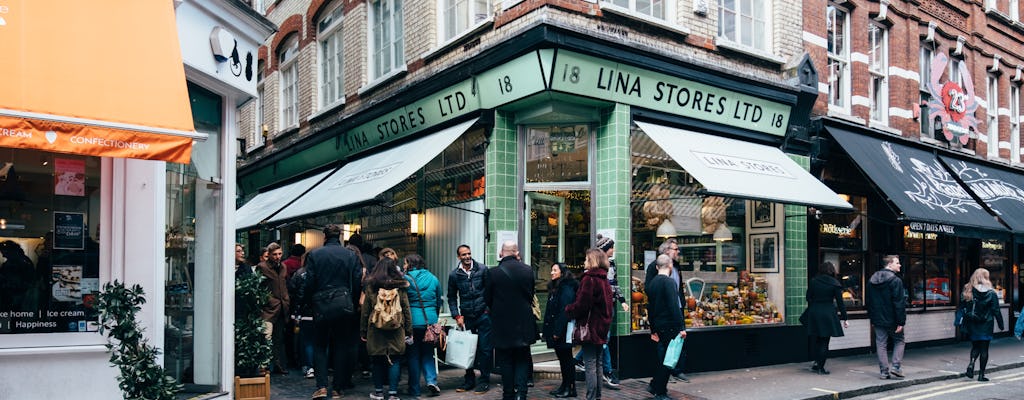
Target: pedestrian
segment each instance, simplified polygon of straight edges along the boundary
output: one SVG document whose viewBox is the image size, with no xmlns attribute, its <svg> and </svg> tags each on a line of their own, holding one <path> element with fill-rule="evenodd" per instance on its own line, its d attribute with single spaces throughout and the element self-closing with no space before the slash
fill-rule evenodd
<svg viewBox="0 0 1024 400">
<path fill-rule="evenodd" d="M 478 395 L 489 391 L 490 375 L 493 364 L 493 349 L 491 343 L 492 323 L 484 297 L 484 291 L 489 275 L 488 268 L 474 260 L 469 246 L 464 244 L 457 247 L 458 265 L 448 274 L 448 289 L 447 293 L 449 310 L 459 329 L 468 329 L 478 335 L 477 349 L 475 357 L 475 365 L 480 373 L 478 382 L 472 368 L 466 369 L 463 384 L 456 388 L 456 392 L 474 391 Z"/>
<path fill-rule="evenodd" d="M 361 237 L 358 233 L 352 235 L 348 243 L 345 247 L 354 253 L 358 261 L 358 265 L 361 272 L 360 278 L 361 282 L 365 282 L 370 273 L 372 268 L 377 262 L 376 258 L 363 251 L 361 247 L 362 241 Z M 358 363 L 363 378 L 369 378 L 371 375 L 371 365 L 369 356 L 366 351 L 365 343 L 359 342 L 357 351 Z M 360 292 L 359 296 L 358 305 L 361 309 L 365 301 L 365 292 Z"/>
<path fill-rule="evenodd" d="M 409 283 L 399 270 L 396 261 L 389 257 L 381 257 L 366 283 L 366 296 L 359 323 L 361 338 L 366 344 L 373 368 L 372 374 L 374 391 L 370 396 L 371 400 L 384 400 L 384 383 L 388 385 L 387 400 L 399 400 L 397 392 L 400 373 L 400 366 L 408 344 L 412 342 L 413 333 L 408 294 Z M 394 325 L 382 326 L 379 321 L 394 321 Z M 384 314 L 389 311 L 396 314 Z"/>
<path fill-rule="evenodd" d="M 428 395 L 432 397 L 440 395 L 440 389 L 437 383 L 437 369 L 433 358 L 434 352 L 434 343 L 424 343 L 424 337 L 428 325 L 437 324 L 439 317 L 439 311 L 442 305 L 440 284 L 438 279 L 427 269 L 423 258 L 417 254 L 409 254 L 403 258 L 403 267 L 406 271 L 405 278 L 410 282 L 409 301 L 411 309 L 413 332 L 413 343 L 407 350 L 407 355 L 409 375 L 409 394 L 416 397 L 421 395 L 420 378 L 421 374 L 426 382 Z"/>
<path fill-rule="evenodd" d="M 587 400 L 593 400 L 601 398 L 601 381 L 599 377 L 603 370 L 603 360 L 600 353 L 603 345 L 607 343 L 608 334 L 611 322 L 612 302 L 611 288 L 607 278 L 608 270 L 608 264 L 607 257 L 604 252 L 596 248 L 591 248 L 586 251 L 584 262 L 584 270 L 574 302 L 566 307 L 567 314 L 576 321 L 577 326 L 582 326 L 586 332 L 585 338 L 579 343 L 582 347 L 587 390 Z"/>
<path fill-rule="evenodd" d="M 872 275 L 870 279 L 867 294 L 867 309 L 873 328 L 880 371 L 880 379 L 903 378 L 904 376 L 901 366 L 905 345 L 904 328 L 906 321 L 906 313 L 905 309 L 907 296 L 902 281 L 897 275 L 901 270 L 899 255 L 885 255 L 883 259 L 883 267 Z M 887 348 L 890 339 L 893 343 L 891 362 L 888 355 Z"/>
<path fill-rule="evenodd" d="M 270 291 L 270 299 L 264 308 L 262 316 L 265 322 L 266 327 L 272 339 L 273 355 L 272 364 L 272 373 L 287 375 L 287 358 L 285 349 L 286 345 L 284 333 L 289 315 L 289 306 L 290 300 L 287 289 L 287 283 L 285 277 L 285 268 L 281 262 L 283 251 L 280 245 L 276 243 L 270 243 L 267 247 L 268 258 L 257 266 L 259 270 L 265 278 L 261 283 Z"/>
<path fill-rule="evenodd" d="M 297 320 L 289 317 L 286 321 L 286 326 L 284 330 L 284 335 L 285 347 L 288 364 L 290 368 L 300 367 L 300 358 L 297 333 L 298 325 Z M 289 247 L 289 256 L 282 261 L 285 268 L 285 273 L 284 277 L 287 283 L 290 279 L 302 265 L 302 257 L 306 250 L 302 244 L 296 243 Z M 294 300 L 294 296 L 291 296 L 291 289 L 289 288 L 290 298 Z M 293 310 L 290 316 L 296 315 Z"/>
<path fill-rule="evenodd" d="M 993 289 L 989 277 L 989 271 L 984 268 L 978 268 L 973 273 L 969 281 L 964 287 L 961 298 L 962 302 L 961 308 L 964 316 L 962 327 L 964 332 L 969 335 L 972 345 L 969 362 L 965 373 L 968 378 L 973 378 L 975 361 L 980 359 L 978 381 L 988 381 L 985 375 L 988 360 L 989 346 L 994 334 L 994 327 L 993 320 L 998 323 L 999 330 L 1005 329 L 1000 309 L 998 296 Z"/>
<path fill-rule="evenodd" d="M 528 392 L 527 375 L 530 368 L 530 345 L 534 343 L 538 335 L 536 320 L 532 311 L 532 301 L 535 290 L 533 269 L 519 260 L 518 244 L 513 241 L 502 242 L 499 264 L 489 276 L 484 287 L 484 300 L 493 318 L 493 343 L 502 372 L 502 400 L 526 400 Z"/>
<path fill-rule="evenodd" d="M 614 256 L 615 252 L 614 239 L 598 234 L 596 238 L 596 247 L 604 252 L 608 258 L 608 280 L 612 290 L 612 302 L 620 307 L 623 312 L 629 312 L 629 305 L 628 305 L 617 280 L 617 270 Z M 608 343 L 602 346 L 603 360 L 603 376 L 604 384 L 609 388 L 613 390 L 618 390 L 620 383 L 617 371 L 613 368 L 611 355 Z M 615 320 L 616 309 L 613 306 L 611 320 Z M 610 343 L 611 337 L 611 330 L 609 330 L 608 340 Z"/>
<path fill-rule="evenodd" d="M 330 320 L 313 319 L 314 337 L 314 373 L 317 389 L 311 398 L 323 399 L 328 397 L 328 384 L 332 384 L 331 397 L 340 397 L 345 389 L 353 388 L 352 375 L 352 366 L 355 360 L 355 351 L 359 324 L 355 308 L 361 288 L 361 272 L 356 254 L 341 245 L 340 237 L 342 230 L 337 224 L 329 224 L 323 229 L 324 237 L 324 245 L 307 253 L 305 265 L 306 273 L 303 293 L 306 300 L 310 305 L 318 293 L 327 293 L 344 288 L 348 290 L 353 306 L 353 312 Z M 333 382 L 329 382 L 329 372 L 332 368 L 334 373 Z M 329 354 L 331 359 L 329 364 L 328 359 Z"/>
<path fill-rule="evenodd" d="M 286 268 L 286 277 L 290 278 L 302 265 L 302 256 L 306 253 L 306 248 L 302 244 L 296 243 L 289 248 L 289 257 L 283 260 L 282 263 Z"/>
<path fill-rule="evenodd" d="M 549 393 L 557 398 L 576 397 L 575 372 L 573 362 L 571 337 L 567 338 L 567 326 L 570 319 L 564 308 L 574 302 L 579 284 L 572 273 L 564 264 L 556 262 L 551 267 L 550 275 L 551 279 L 548 284 L 548 299 L 543 322 L 543 336 L 548 348 L 553 349 L 559 362 L 561 377 L 561 383 L 559 387 Z"/>
<path fill-rule="evenodd" d="M 651 340 L 657 344 L 658 354 L 653 361 L 656 365 L 654 375 L 647 391 L 655 396 L 654 400 L 661 400 L 670 399 L 667 393 L 667 385 L 671 369 L 663 364 L 668 348 L 669 343 L 677 336 L 683 338 L 687 336 L 681 309 L 677 305 L 678 297 L 676 284 L 670 277 L 673 262 L 670 256 L 665 253 L 657 257 L 655 261 L 656 274 L 645 287 L 648 300 L 647 308 L 651 331 Z"/>
<path fill-rule="evenodd" d="M 388 247 L 381 249 L 379 254 L 380 254 L 379 258 L 390 258 L 395 261 L 397 262 L 398 261 L 398 257 L 396 251 L 392 248 Z"/>
<path fill-rule="evenodd" d="M 842 286 L 836 278 L 837 274 L 836 266 L 827 261 L 820 264 L 817 274 L 809 283 L 805 296 L 808 306 L 800 321 L 805 325 L 811 343 L 812 355 L 815 361 L 810 370 L 819 374 L 826 375 L 830 372 L 825 367 L 825 362 L 827 357 L 830 338 L 844 336 L 843 328 L 848 328 L 846 308 L 842 298 Z M 840 324 L 840 315 L 842 320 Z"/>
<path fill-rule="evenodd" d="M 313 314 L 311 305 L 305 298 L 304 292 L 307 273 L 306 267 L 302 266 L 288 277 L 288 290 L 291 301 L 291 314 L 297 328 L 296 346 L 298 362 L 303 375 L 308 379 L 314 378 L 314 342 L 315 330 L 313 322 Z"/>
<path fill-rule="evenodd" d="M 241 277 L 245 275 L 253 273 L 254 271 L 251 265 L 247 261 L 245 255 L 244 248 L 241 244 L 237 243 L 235 245 L 235 254 L 234 269 L 236 280 Z"/>
<path fill-rule="evenodd" d="M 679 247 L 675 238 L 667 238 L 658 248 L 658 254 L 664 254 L 668 256 L 671 262 L 671 267 L 669 277 L 676 285 L 678 303 L 682 314 L 685 315 L 683 308 L 686 303 L 685 292 L 682 288 L 683 283 L 679 272 L 681 268 L 678 262 Z M 674 379 L 684 382 L 689 382 L 688 378 L 683 371 L 684 370 L 686 355 L 686 344 L 681 351 L 675 367 L 670 372 L 670 376 Z M 655 262 L 650 263 L 646 269 L 645 286 L 655 277 L 659 274 Z"/>
<path fill-rule="evenodd" d="M 1017 340 L 1022 340 L 1022 334 L 1024 334 L 1024 309 L 1023 307 L 1019 313 L 1018 312 L 1018 317 L 1016 325 L 1015 324 L 1014 334 Z"/>
</svg>

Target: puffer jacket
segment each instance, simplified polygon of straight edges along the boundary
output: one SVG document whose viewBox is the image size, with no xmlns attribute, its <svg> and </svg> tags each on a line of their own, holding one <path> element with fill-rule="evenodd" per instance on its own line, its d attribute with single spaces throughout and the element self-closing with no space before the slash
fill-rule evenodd
<svg viewBox="0 0 1024 400">
<path fill-rule="evenodd" d="M 361 308 L 360 329 L 361 337 L 366 339 L 367 353 L 372 356 L 384 356 L 404 354 L 406 346 L 405 337 L 413 335 L 408 292 L 409 282 L 403 279 L 389 280 L 382 283 L 368 282 L 365 289 L 365 306 Z M 377 301 L 377 292 L 379 288 L 388 289 L 398 288 L 403 318 L 403 328 L 392 330 L 380 330 L 374 327 L 369 321 L 373 308 Z"/>
<path fill-rule="evenodd" d="M 898 326 L 904 326 L 906 322 L 906 293 L 901 279 L 891 270 L 884 268 L 871 275 L 867 291 L 867 309 L 872 325 L 881 328 L 894 329 Z"/>
<path fill-rule="evenodd" d="M 592 268 L 585 271 L 580 281 L 580 285 L 577 292 L 575 301 L 564 309 L 569 317 L 576 320 L 577 325 L 586 323 L 589 333 L 586 343 L 595 344 L 606 344 L 611 322 L 611 312 L 612 306 L 611 289 L 607 279 L 607 270 L 603 268 Z"/>
<path fill-rule="evenodd" d="M 416 269 L 407 272 L 405 277 L 410 283 L 408 290 L 409 303 L 412 308 L 412 325 L 416 328 L 424 328 L 429 324 L 437 323 L 438 319 L 438 315 L 442 304 L 439 281 L 431 272 L 425 269 Z"/>
<path fill-rule="evenodd" d="M 448 278 L 448 304 L 452 317 L 461 316 L 469 318 L 476 318 L 484 314 L 487 309 L 484 299 L 484 288 L 486 287 L 489 269 L 474 260 L 473 266 L 468 275 L 460 265 L 456 265 L 455 269 L 450 272 Z"/>
</svg>

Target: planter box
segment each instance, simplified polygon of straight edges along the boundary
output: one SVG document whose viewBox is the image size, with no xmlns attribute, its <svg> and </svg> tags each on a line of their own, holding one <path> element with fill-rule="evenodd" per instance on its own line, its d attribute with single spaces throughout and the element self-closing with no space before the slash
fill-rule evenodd
<svg viewBox="0 0 1024 400">
<path fill-rule="evenodd" d="M 262 377 L 248 378 L 235 377 L 235 384 L 234 391 L 236 400 L 270 400 L 270 375 L 265 373 Z"/>
</svg>

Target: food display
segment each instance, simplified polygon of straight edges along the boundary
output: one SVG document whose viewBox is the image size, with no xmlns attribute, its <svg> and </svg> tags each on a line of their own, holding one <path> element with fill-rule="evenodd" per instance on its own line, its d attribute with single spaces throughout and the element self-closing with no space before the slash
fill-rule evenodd
<svg viewBox="0 0 1024 400">
<path fill-rule="evenodd" d="M 724 282 L 720 280 L 713 282 L 705 282 L 700 278 L 692 278 L 687 281 L 688 296 L 686 308 L 685 322 L 687 327 L 695 327 L 758 324 L 782 323 L 781 316 L 775 304 L 767 298 L 767 284 L 764 279 L 742 271 L 734 282 Z M 736 272 L 727 275 L 737 276 Z"/>
<path fill-rule="evenodd" d="M 52 295 L 54 300 L 66 302 L 74 302 L 82 299 L 81 281 L 82 279 L 82 266 L 74 265 L 54 265 L 52 272 Z"/>
</svg>

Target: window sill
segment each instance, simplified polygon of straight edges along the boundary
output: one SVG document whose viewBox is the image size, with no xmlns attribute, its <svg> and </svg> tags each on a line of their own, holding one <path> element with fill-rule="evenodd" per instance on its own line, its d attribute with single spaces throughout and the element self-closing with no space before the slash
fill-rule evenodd
<svg viewBox="0 0 1024 400">
<path fill-rule="evenodd" d="M 829 105 L 827 116 L 836 118 L 855 123 L 860 125 L 864 125 L 867 123 L 864 119 L 851 115 L 848 110 L 844 110 L 832 105 Z"/>
<path fill-rule="evenodd" d="M 920 142 L 938 146 L 943 146 L 944 142 L 938 140 L 930 137 L 923 136 L 919 136 L 919 140 Z"/>
<path fill-rule="evenodd" d="M 491 16 L 450 39 L 442 43 L 433 49 L 429 50 L 420 56 L 426 61 L 428 61 L 441 56 L 442 54 L 466 41 L 469 38 L 493 25 L 494 17 Z"/>
<path fill-rule="evenodd" d="M 344 97 L 343 99 L 331 104 L 326 106 L 315 112 L 306 118 L 306 122 L 311 122 L 325 115 L 334 113 L 334 112 L 342 110 L 344 108 L 345 102 Z"/>
<path fill-rule="evenodd" d="M 381 77 L 366 84 L 357 91 L 357 94 L 361 96 L 370 91 L 384 84 L 397 79 L 403 76 L 408 72 L 404 64 L 400 69 L 396 69 L 382 76 Z"/>
<path fill-rule="evenodd" d="M 874 120 L 871 120 L 868 124 L 869 128 L 873 128 L 882 131 L 899 136 L 901 136 L 902 132 L 898 130 L 893 128 L 882 122 Z"/>
<path fill-rule="evenodd" d="M 245 151 L 246 151 L 247 154 L 250 154 L 259 150 L 262 150 L 265 146 L 265 141 L 262 142 L 254 145 L 250 147 L 247 147 Z"/>
<path fill-rule="evenodd" d="M 299 124 L 294 125 L 290 126 L 279 131 L 272 137 L 273 140 L 277 140 L 286 137 L 299 131 Z"/>
<path fill-rule="evenodd" d="M 784 58 L 758 49 L 743 45 L 720 36 L 716 38 L 715 45 L 719 48 L 738 53 L 773 63 L 779 66 L 784 65 L 786 61 Z"/>
<path fill-rule="evenodd" d="M 671 23 L 665 20 L 638 13 L 638 12 L 607 3 L 601 2 L 599 4 L 601 11 L 611 13 L 652 25 L 656 26 L 684 35 L 689 35 L 690 31 L 687 27 Z"/>
</svg>

